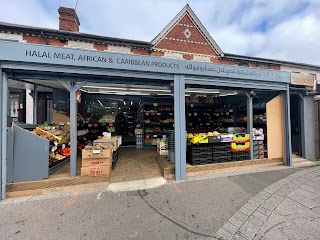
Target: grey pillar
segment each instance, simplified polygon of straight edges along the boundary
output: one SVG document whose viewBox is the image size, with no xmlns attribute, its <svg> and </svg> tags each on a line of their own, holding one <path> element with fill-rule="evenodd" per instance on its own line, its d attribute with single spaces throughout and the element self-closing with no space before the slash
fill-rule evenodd
<svg viewBox="0 0 320 240">
<path fill-rule="evenodd" d="M 284 141 L 285 147 L 284 158 L 284 162 L 286 166 L 292 166 L 292 155 L 291 136 L 291 127 L 290 108 L 290 98 L 289 85 L 287 85 L 287 87 L 286 91 L 283 91 L 282 94 L 283 99 L 284 123 Z"/>
<path fill-rule="evenodd" d="M 0 111 L 1 115 L 0 119 L 1 127 L 1 133 L 0 142 L 1 156 L 0 178 L 1 184 L 0 195 L 0 199 L 4 199 L 5 198 L 6 188 L 6 173 L 7 167 L 6 169 L 7 163 L 7 114 L 8 103 L 7 105 L 8 99 L 8 83 L 7 74 L 2 72 L 0 68 L 0 83 L 1 89 L 0 87 L 1 95 Z"/>
<path fill-rule="evenodd" d="M 175 177 L 177 181 L 186 179 L 186 132 L 185 109 L 185 77 L 182 75 L 175 75 L 174 78 L 174 122 L 175 138 Z"/>
<path fill-rule="evenodd" d="M 33 123 L 36 124 L 37 124 L 37 118 L 38 102 L 38 91 L 37 89 L 38 85 L 36 84 L 34 84 L 34 90 L 33 105 Z"/>
<path fill-rule="evenodd" d="M 246 93 L 247 97 L 247 132 L 249 133 L 250 137 L 250 159 L 254 159 L 254 155 L 253 138 L 253 100 L 252 96 L 248 93 Z"/>
<path fill-rule="evenodd" d="M 2 177 L 2 147 L 3 139 L 2 134 L 3 128 L 3 122 L 4 120 L 1 114 L 0 119 L 0 201 L 4 198 L 4 194 L 2 186 L 3 186 Z M 3 103 L 2 105 L 3 99 L 3 91 L 1 91 L 2 88 L 3 90 L 3 77 L 2 68 L 0 67 L 0 101 L 1 99 L 0 106 L 0 115 L 3 111 Z"/>
<path fill-rule="evenodd" d="M 315 143 L 316 135 L 314 120 L 315 120 L 315 112 L 313 96 L 305 96 L 303 102 L 303 110 L 304 116 L 303 121 L 301 124 L 301 129 L 303 133 L 302 136 L 302 143 L 303 149 L 302 147 L 303 158 L 305 158 L 309 160 L 313 160 L 316 159 L 316 147 Z"/>
<path fill-rule="evenodd" d="M 71 82 L 70 89 L 70 139 L 70 146 L 71 150 L 70 163 L 70 177 L 76 177 L 77 173 L 76 171 L 77 151 L 77 106 L 76 93 L 78 89 L 78 88 L 74 82 Z"/>
</svg>

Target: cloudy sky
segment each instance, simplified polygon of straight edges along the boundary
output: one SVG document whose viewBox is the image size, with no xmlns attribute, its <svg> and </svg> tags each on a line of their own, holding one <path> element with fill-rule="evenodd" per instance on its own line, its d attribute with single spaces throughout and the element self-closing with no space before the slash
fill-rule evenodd
<svg viewBox="0 0 320 240">
<path fill-rule="evenodd" d="M 320 0 L 188 0 L 79 0 L 76 9 L 81 22 L 80 31 L 82 32 L 107 36 L 150 41 L 159 33 L 180 10 L 188 3 L 208 31 L 219 45 L 223 52 L 244 55 L 307 63 L 320 65 Z M 58 14 L 57 10 L 59 6 L 75 7 L 77 0 L 0 0 L 1 11 L 0 16 L 0 21 L 58 29 Z"/>
</svg>

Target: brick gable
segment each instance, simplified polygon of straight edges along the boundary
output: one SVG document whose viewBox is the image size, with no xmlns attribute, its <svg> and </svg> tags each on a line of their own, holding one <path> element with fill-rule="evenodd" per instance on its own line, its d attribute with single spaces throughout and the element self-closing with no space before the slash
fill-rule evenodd
<svg viewBox="0 0 320 240">
<path fill-rule="evenodd" d="M 199 54 L 218 56 L 216 52 L 209 41 L 205 38 L 203 33 L 201 33 L 200 29 L 192 20 L 189 14 L 187 12 L 181 19 L 176 22 L 173 26 L 161 39 L 155 46 L 156 48 L 165 50 L 185 52 Z M 185 33 L 183 32 L 188 31 Z"/>
</svg>

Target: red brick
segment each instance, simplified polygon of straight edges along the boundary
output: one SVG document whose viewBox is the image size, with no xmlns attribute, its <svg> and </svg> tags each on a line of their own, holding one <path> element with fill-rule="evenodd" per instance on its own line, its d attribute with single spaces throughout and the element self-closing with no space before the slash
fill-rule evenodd
<svg viewBox="0 0 320 240">
<path fill-rule="evenodd" d="M 46 41 L 44 37 L 34 36 L 28 36 L 24 35 L 23 38 L 23 40 L 27 41 L 27 43 L 40 44 L 46 44 Z"/>
<path fill-rule="evenodd" d="M 193 25 L 194 25 L 189 16 L 189 15 L 186 14 L 179 22 L 180 24 Z"/>
<path fill-rule="evenodd" d="M 271 66 L 271 69 L 276 70 L 280 70 L 280 65 L 275 65 Z"/>
<path fill-rule="evenodd" d="M 183 55 L 183 58 L 186 60 L 193 60 L 193 56 L 191 55 Z"/>
<path fill-rule="evenodd" d="M 108 49 L 109 48 L 105 45 L 98 44 L 94 43 L 94 48 L 99 51 L 104 51 Z"/>
<path fill-rule="evenodd" d="M 61 7 L 58 9 L 59 15 L 60 13 L 59 20 L 59 30 L 63 30 L 75 32 L 79 32 L 80 21 L 74 9 L 70 8 Z"/>
<path fill-rule="evenodd" d="M 67 40 L 66 42 L 61 42 L 60 39 L 48 39 L 48 43 L 49 45 L 60 46 L 68 45 L 68 44 Z"/>
<path fill-rule="evenodd" d="M 203 36 L 197 28 L 192 27 L 188 27 L 182 26 L 177 24 L 165 37 L 175 39 L 182 40 L 184 41 L 171 40 L 167 39 L 163 39 L 155 46 L 158 48 L 169 50 L 186 52 L 202 54 L 209 55 L 217 55 L 213 48 L 209 45 L 187 42 L 188 41 L 196 42 L 205 43 L 209 44 L 207 40 Z M 188 15 L 185 15 L 178 23 L 184 24 L 193 25 Z M 192 35 L 188 38 L 183 33 L 188 28 Z"/>
<path fill-rule="evenodd" d="M 134 48 L 132 50 L 131 48 L 131 52 L 134 54 L 141 55 L 150 55 L 150 54 L 147 49 L 138 49 Z"/>
<path fill-rule="evenodd" d="M 152 56 L 156 56 L 160 57 L 164 56 L 164 53 L 162 52 L 155 51 L 151 53 Z"/>
</svg>

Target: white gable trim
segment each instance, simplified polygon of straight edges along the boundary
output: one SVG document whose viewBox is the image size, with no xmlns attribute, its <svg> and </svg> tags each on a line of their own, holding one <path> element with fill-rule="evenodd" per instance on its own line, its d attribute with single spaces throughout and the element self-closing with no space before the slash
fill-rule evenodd
<svg viewBox="0 0 320 240">
<path fill-rule="evenodd" d="M 189 15 L 191 20 L 194 24 L 195 25 L 194 27 L 198 29 L 205 39 L 207 39 L 212 48 L 215 50 L 218 55 L 222 54 L 223 52 L 208 32 L 194 13 L 188 4 L 169 22 L 169 23 L 150 43 L 154 46 L 160 42 L 166 35 L 183 17 L 188 14 Z"/>
</svg>

